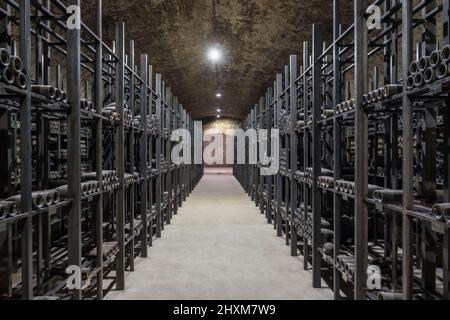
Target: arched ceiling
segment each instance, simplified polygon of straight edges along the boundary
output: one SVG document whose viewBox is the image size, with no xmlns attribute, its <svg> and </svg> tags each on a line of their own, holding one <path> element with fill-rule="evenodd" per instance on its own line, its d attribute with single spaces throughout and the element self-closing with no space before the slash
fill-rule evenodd
<svg viewBox="0 0 450 320">
<path fill-rule="evenodd" d="M 330 39 L 332 29 L 333 1 L 329 0 L 145 0 L 103 0 L 104 30 L 106 39 L 114 39 L 114 23 L 120 21 L 126 22 L 126 35 L 128 40 L 135 40 L 137 54 L 147 53 L 156 72 L 160 73 L 195 120 L 215 116 L 218 108 L 222 109 L 223 116 L 242 119 L 255 104 L 273 82 L 275 72 L 283 69 L 291 53 L 302 54 L 302 41 L 311 39 L 312 24 L 319 22 L 324 26 L 324 39 Z M 216 67 L 210 63 L 205 56 L 209 46 L 219 44 L 224 53 L 224 60 Z M 95 12 L 94 0 L 82 0 L 83 19 L 92 23 Z M 352 1 L 341 1 L 343 7 L 342 12 L 347 18 L 352 16 Z M 220 89 L 224 97 L 217 99 L 215 95 Z"/>
</svg>

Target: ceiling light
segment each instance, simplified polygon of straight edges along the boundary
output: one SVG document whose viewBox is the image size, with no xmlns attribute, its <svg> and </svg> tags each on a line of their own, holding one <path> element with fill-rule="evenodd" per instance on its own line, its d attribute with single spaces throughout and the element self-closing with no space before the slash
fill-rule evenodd
<svg viewBox="0 0 450 320">
<path fill-rule="evenodd" d="M 216 96 L 217 98 L 221 98 L 222 96 L 222 94 L 221 93 L 217 93 Z"/>
<path fill-rule="evenodd" d="M 221 118 L 221 116 L 219 115 L 217 115 L 217 118 Z"/>
<path fill-rule="evenodd" d="M 213 47 L 208 50 L 208 57 L 211 62 L 216 63 L 220 61 L 222 57 L 222 53 L 220 49 L 217 47 Z"/>
<path fill-rule="evenodd" d="M 219 114 L 222 110 L 221 109 L 217 109 L 217 111 Z"/>
</svg>

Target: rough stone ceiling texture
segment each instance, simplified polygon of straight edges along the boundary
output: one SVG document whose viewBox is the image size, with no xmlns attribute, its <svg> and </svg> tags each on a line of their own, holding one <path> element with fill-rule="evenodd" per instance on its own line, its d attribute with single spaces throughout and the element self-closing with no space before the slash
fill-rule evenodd
<svg viewBox="0 0 450 320">
<path fill-rule="evenodd" d="M 273 83 L 275 72 L 283 69 L 291 53 L 302 54 L 302 41 L 311 39 L 312 23 L 320 22 L 324 28 L 324 39 L 330 39 L 332 28 L 332 0 L 155 0 L 103 0 L 104 27 L 105 39 L 114 39 L 114 23 L 120 21 L 126 22 L 126 35 L 128 40 L 135 40 L 137 54 L 148 53 L 155 71 L 160 73 L 195 120 L 215 116 L 217 108 L 222 108 L 224 116 L 240 119 L 244 118 L 250 109 Z M 216 68 L 206 60 L 207 48 L 218 43 L 224 52 L 224 61 Z M 94 0 L 82 0 L 84 19 L 91 23 L 95 12 Z M 344 15 L 352 17 L 352 1 L 342 1 Z M 223 99 L 216 99 L 215 94 L 219 87 L 223 94 Z"/>
</svg>

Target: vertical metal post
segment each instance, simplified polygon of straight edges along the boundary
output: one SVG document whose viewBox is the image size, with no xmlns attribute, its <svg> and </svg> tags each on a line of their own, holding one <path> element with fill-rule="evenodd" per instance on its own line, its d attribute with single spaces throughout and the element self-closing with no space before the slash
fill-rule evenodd
<svg viewBox="0 0 450 320">
<path fill-rule="evenodd" d="M 247 175 L 248 180 L 247 181 L 247 192 L 251 199 L 252 200 L 253 200 L 252 183 L 252 174 L 253 174 L 251 166 L 250 168 L 249 158 L 248 156 L 246 159 L 246 168 L 248 172 Z M 251 123 L 252 111 L 250 111 L 249 115 L 247 116 L 246 127 L 242 129 L 245 130 L 249 128 L 251 128 Z M 246 150 L 246 154 L 248 154 L 249 146 L 249 144 L 246 140 L 245 146 Z"/>
<path fill-rule="evenodd" d="M 188 140 L 189 138 L 191 143 L 190 166 L 189 164 L 191 175 L 190 173 L 191 180 L 189 183 L 190 188 L 190 192 L 192 193 L 194 189 L 195 166 L 192 160 L 193 159 L 192 155 L 193 157 L 194 144 L 193 146 L 192 140 L 194 135 L 192 130 L 193 128 L 193 122 L 191 116 L 189 116 L 189 119 L 188 128 L 190 135 L 188 136 Z"/>
<path fill-rule="evenodd" d="M 310 150 L 309 149 L 309 131 L 307 127 L 307 116 L 309 109 L 309 102 L 310 100 L 308 96 L 308 73 L 305 71 L 310 67 L 309 54 L 309 47 L 308 42 L 304 41 L 303 44 L 303 64 L 304 74 L 302 79 L 304 95 L 303 94 L 304 116 L 303 143 L 303 163 L 304 173 L 309 165 Z M 309 202 L 310 204 L 309 188 L 307 184 L 305 179 L 303 186 L 303 193 L 304 210 L 303 225 L 306 226 L 307 217 L 309 214 Z M 306 235 L 305 231 L 303 237 L 304 246 L 303 250 L 304 252 L 304 270 L 308 269 L 309 261 L 308 263 L 309 247 L 309 240 Z"/>
<path fill-rule="evenodd" d="M 167 217 L 167 224 L 170 224 L 173 212 L 172 203 L 172 172 L 171 149 L 171 141 L 170 137 L 166 141 L 166 150 L 165 157 L 169 164 L 169 169 L 166 175 L 166 186 L 168 193 L 168 202 L 166 211 Z M 169 134 L 171 134 L 172 118 L 172 114 L 173 110 L 172 105 L 172 95 L 171 88 L 167 86 L 166 91 L 167 112 L 166 123 L 166 127 L 168 131 L 169 129 Z"/>
<path fill-rule="evenodd" d="M 179 200 L 179 189 L 181 185 L 180 174 L 180 170 L 179 166 L 177 166 L 175 171 L 174 172 L 173 179 L 175 188 L 174 193 L 175 191 L 174 206 L 174 215 L 178 214 Z M 174 115 L 174 120 L 175 128 L 173 129 L 180 129 L 179 120 L 179 105 L 178 100 L 175 96 L 173 103 Z"/>
<path fill-rule="evenodd" d="M 140 114 L 141 118 L 140 122 L 140 126 L 143 131 L 140 140 L 140 157 L 139 169 L 141 178 L 144 178 L 140 185 L 140 214 L 144 226 L 141 232 L 141 258 L 148 258 L 148 228 L 147 211 L 149 206 L 148 201 L 148 180 L 152 178 L 148 178 L 148 153 L 149 149 L 148 144 L 148 132 L 147 123 L 148 109 L 151 108 L 152 101 L 148 99 L 148 57 L 146 54 L 142 54 L 140 59 L 141 65 L 141 77 L 142 81 L 141 90 L 141 101 Z M 152 205 L 150 202 L 150 211 Z"/>
<path fill-rule="evenodd" d="M 398 191 L 399 178 L 398 153 L 398 114 L 393 113 L 390 118 L 386 122 L 386 136 L 385 140 L 386 150 L 386 169 L 391 171 L 386 173 L 385 186 Z M 387 41 L 391 38 L 390 44 L 386 47 L 385 56 L 388 56 L 385 62 L 385 83 L 396 84 L 398 80 L 398 68 L 397 64 L 398 48 L 398 26 L 389 35 L 386 35 L 385 40 Z M 393 265 L 397 265 L 398 259 L 398 216 L 394 213 L 391 218 L 385 217 L 388 223 L 385 227 L 386 239 L 388 240 L 385 246 L 385 253 L 387 257 L 391 253 Z M 397 268 L 392 268 L 392 288 L 397 291 Z M 397 1 L 393 0 L 385 4 L 386 10 L 390 9 L 397 5 Z M 389 24 L 385 23 L 385 28 L 389 28 Z M 389 227 L 389 220 L 393 221 Z M 398 19 L 398 13 L 394 16 Z M 391 243 L 389 248 L 389 239 Z M 390 239 L 389 237 L 390 230 Z"/>
<path fill-rule="evenodd" d="M 286 246 L 290 246 L 290 224 L 291 220 L 289 215 L 290 201 L 290 182 L 288 178 L 287 178 L 289 166 L 290 156 L 288 153 L 286 163 L 286 175 L 283 179 L 285 191 L 284 194 L 284 199 L 285 204 L 284 208 L 286 213 L 285 228 L 285 240 Z M 285 65 L 284 81 L 284 85 L 285 111 L 289 113 L 289 100 L 287 97 L 290 83 L 289 72 L 289 65 Z M 289 153 L 290 150 L 289 140 L 289 135 L 285 135 L 286 143 L 285 147 L 287 152 Z"/>
<path fill-rule="evenodd" d="M 25 0 L 20 0 L 19 4 L 20 16 L 20 58 L 22 59 L 24 71 L 27 77 L 27 86 L 26 93 L 23 97 L 21 102 L 20 117 L 20 123 L 21 127 L 20 134 L 21 183 L 21 211 L 29 214 L 32 210 L 32 201 L 31 197 L 32 189 L 32 156 L 31 133 L 31 76 L 32 72 L 31 61 L 31 23 L 30 19 L 31 13 L 31 5 L 29 1 Z M 32 227 L 33 229 L 32 217 L 27 217 L 24 221 L 23 229 L 21 230 L 22 246 L 22 292 L 23 298 L 28 300 L 33 298 L 33 260 Z"/>
<path fill-rule="evenodd" d="M 162 193 L 161 184 L 162 179 L 161 174 L 161 154 L 162 150 L 161 139 L 161 134 L 159 134 L 156 139 L 156 169 L 158 170 L 156 180 L 156 188 L 155 192 L 156 196 L 156 237 L 160 238 L 161 236 L 162 221 L 161 212 L 161 191 Z M 162 117 L 162 99 L 161 101 L 162 89 L 161 87 L 162 83 L 161 74 L 156 74 L 156 93 L 157 97 L 156 104 L 156 115 L 161 127 L 160 126 L 161 132 L 163 128 Z"/>
<path fill-rule="evenodd" d="M 124 140 L 124 101 L 125 61 L 125 27 L 124 23 L 116 23 L 116 52 L 118 59 L 116 66 L 115 96 L 116 104 L 116 111 L 119 115 L 120 119 L 116 134 L 116 168 L 119 179 L 119 187 L 116 193 L 116 208 L 117 212 L 116 219 L 116 235 L 119 248 L 119 252 L 116 261 L 116 273 L 117 281 L 116 286 L 117 290 L 125 290 L 125 233 L 124 229 L 125 223 L 125 196 L 124 173 L 125 167 Z"/>
<path fill-rule="evenodd" d="M 312 109 L 313 122 L 312 135 L 312 150 L 313 172 L 312 179 L 313 183 L 312 190 L 313 229 L 312 253 L 313 275 L 313 288 L 321 288 L 321 256 L 319 250 L 321 243 L 321 192 L 316 182 L 321 172 L 321 129 L 318 122 L 321 118 L 321 109 L 322 105 L 320 88 L 321 82 L 321 69 L 322 65 L 319 59 L 322 47 L 322 30 L 321 25 L 313 24 L 312 71 L 312 98 L 313 102 Z M 305 212 L 307 212 L 307 206 L 305 206 Z"/>
<path fill-rule="evenodd" d="M 443 240 L 443 298 L 450 301 L 450 232 L 449 228 L 446 228 L 444 233 Z M 450 203 L 450 189 L 449 187 L 450 179 L 450 126 L 444 126 L 444 179 L 444 203 Z M 447 99 L 444 111 L 444 123 L 449 123 L 450 119 L 450 101 Z"/>
<path fill-rule="evenodd" d="M 436 178 L 437 170 L 436 166 L 437 142 L 437 131 L 436 110 L 428 108 L 424 112 L 424 125 L 422 139 L 422 155 L 424 164 L 422 170 L 422 175 L 421 192 L 427 199 L 435 200 L 436 196 Z M 436 245 L 432 229 L 431 223 L 427 222 L 423 222 L 422 235 L 422 277 L 423 287 L 429 291 L 434 292 L 436 288 Z M 436 8 L 436 1 L 431 1 L 428 5 L 422 9 L 422 16 L 425 21 L 423 25 L 422 42 L 422 55 L 429 56 L 436 48 L 436 19 L 433 17 L 429 17 L 429 13 Z"/>
<path fill-rule="evenodd" d="M 333 47 L 333 75 L 334 79 L 333 86 L 333 102 L 334 114 L 337 114 L 336 106 L 341 102 L 341 88 L 342 84 L 341 77 L 340 54 L 340 43 L 337 42 L 340 35 L 340 17 L 339 13 L 340 7 L 340 0 L 334 0 L 333 7 L 333 38 L 334 42 Z M 334 176 L 336 182 L 341 178 L 342 155 L 341 152 L 342 148 L 341 144 L 342 128 L 340 121 L 335 116 L 334 121 L 333 133 L 334 139 L 334 145 L 333 149 L 334 153 Z M 341 247 L 341 215 L 342 205 L 340 197 L 337 193 L 334 193 L 333 199 L 334 207 L 334 262 L 340 253 Z M 337 268 L 333 268 L 333 288 L 335 301 L 336 300 L 340 299 L 340 273 Z"/>
<path fill-rule="evenodd" d="M 161 164 L 160 168 L 161 172 L 161 210 L 160 214 L 161 224 L 160 222 L 161 233 L 165 228 L 166 216 L 165 212 L 167 207 L 165 207 L 164 202 L 164 193 L 166 189 L 165 176 L 166 178 L 166 172 L 162 171 L 163 169 L 163 163 L 162 161 L 165 157 L 166 141 L 165 137 L 166 127 L 166 118 L 167 112 L 165 104 L 165 83 L 162 79 L 161 84 L 161 124 L 163 135 L 161 139 Z"/>
<path fill-rule="evenodd" d="M 258 167 L 256 162 L 253 166 L 255 177 L 254 175 L 255 191 L 255 201 L 256 207 L 259 207 L 260 203 L 260 196 L 261 196 L 259 191 L 260 189 L 260 180 Z M 259 104 L 255 104 L 254 111 L 254 117 L 252 125 L 253 125 L 253 129 L 258 130 L 258 121 L 260 112 L 259 109 Z M 259 151 L 259 146 L 255 149 L 257 149 L 257 155 Z"/>
<path fill-rule="evenodd" d="M 184 170 L 183 179 L 184 188 L 183 197 L 183 201 L 186 201 L 188 192 L 188 187 L 189 183 L 188 176 L 188 166 L 185 164 L 183 164 L 183 172 Z M 183 110 L 183 114 L 184 124 L 183 128 L 186 130 L 188 130 L 189 126 L 189 117 L 186 110 L 184 108 Z M 185 136 L 184 139 L 187 139 L 187 136 Z"/>
<path fill-rule="evenodd" d="M 179 113 L 180 118 L 180 122 L 178 128 L 186 129 L 190 133 L 193 135 L 192 129 L 191 125 L 192 125 L 190 117 L 189 118 L 188 114 L 186 119 L 187 123 L 183 124 L 184 121 L 182 117 L 182 111 L 181 107 Z M 182 189 L 184 181 L 182 171 L 183 166 L 189 167 L 188 166 L 184 164 L 178 169 L 177 174 L 178 185 L 180 189 L 179 196 L 179 201 L 181 205 L 182 199 Z M 182 138 L 187 140 L 191 138 L 191 150 L 190 148 L 191 155 L 190 159 L 192 163 L 193 159 L 194 145 L 192 142 L 193 136 L 189 137 L 186 131 L 186 136 Z M 186 187 L 184 188 L 186 188 L 190 189 L 191 187 L 189 180 L 188 179 Z M 177 99 L 177 104 L 179 104 L 178 100 Z"/>
<path fill-rule="evenodd" d="M 257 165 L 256 169 L 257 168 L 259 176 L 259 205 L 260 213 L 264 215 L 263 207 L 264 209 L 264 199 L 263 195 L 264 191 L 264 177 L 261 173 L 261 169 Z M 263 117 L 264 111 L 264 104 L 265 106 L 264 98 L 261 97 L 259 103 L 257 107 L 258 110 L 257 115 L 257 124 L 256 126 L 257 130 L 262 129 L 264 129 Z M 258 163 L 260 164 L 260 160 Z M 261 146 L 258 147 L 261 148 Z"/>
<path fill-rule="evenodd" d="M 407 94 L 406 81 L 403 81 L 404 86 L 402 107 L 403 115 L 403 220 L 402 227 L 403 271 L 402 282 L 403 298 L 410 301 L 413 297 L 413 262 L 412 258 L 413 250 L 413 228 L 411 219 L 406 210 L 412 210 L 414 200 L 413 191 L 413 124 L 412 102 Z M 409 70 L 409 66 L 413 58 L 413 16 L 412 12 L 413 6 L 412 0 L 402 0 L 402 48 L 403 52 L 402 61 L 402 67 L 403 79 L 407 79 Z"/>
<path fill-rule="evenodd" d="M 153 243 L 153 237 L 154 219 L 153 215 L 154 191 L 154 179 L 152 175 L 148 180 L 147 185 L 148 191 L 147 196 L 148 208 L 150 215 L 148 223 L 148 246 L 152 247 Z M 148 72 L 147 76 L 148 84 L 146 91 L 148 103 L 148 110 L 146 113 L 151 116 L 153 115 L 153 68 L 150 64 L 148 67 Z M 145 158 L 147 163 L 149 167 L 153 169 L 153 163 L 152 165 L 153 156 L 155 153 L 156 145 L 154 148 L 153 144 L 155 137 L 153 134 L 149 134 L 149 132 L 146 132 L 146 136 L 148 147 L 147 157 Z"/>
<path fill-rule="evenodd" d="M 443 240 L 443 293 L 444 299 L 450 300 L 450 232 L 449 228 L 446 228 Z M 449 204 L 450 200 L 450 126 L 446 125 L 443 129 L 444 133 L 444 174 L 444 202 Z M 450 0 L 443 0 L 443 11 L 444 23 L 443 31 L 444 39 L 443 44 L 446 45 L 450 44 Z M 450 99 L 445 100 L 444 119 L 444 123 L 449 123 L 450 119 Z"/>
<path fill-rule="evenodd" d="M 184 181 L 185 189 L 183 193 L 183 201 L 186 201 L 188 193 L 188 187 L 189 183 L 188 176 L 188 166 L 184 164 L 183 166 L 184 174 Z M 184 108 L 183 111 L 183 118 L 185 122 L 184 128 L 186 131 L 189 127 L 189 117 L 186 110 Z"/>
<path fill-rule="evenodd" d="M 365 292 L 368 262 L 368 211 L 366 201 L 368 190 L 368 154 L 367 150 L 368 140 L 368 118 L 366 113 L 362 106 L 362 99 L 368 88 L 368 33 L 365 12 L 367 8 L 367 0 L 355 0 L 354 16 L 355 18 L 355 87 L 355 102 L 356 106 L 355 121 L 355 194 L 355 254 L 356 264 L 354 296 L 355 300 L 362 300 L 366 299 Z"/>
<path fill-rule="evenodd" d="M 98 43 L 96 44 L 95 81 L 95 102 L 98 116 L 102 114 L 103 102 L 103 82 L 102 78 L 103 66 L 103 47 L 102 16 L 102 0 L 96 0 L 96 11 L 97 35 L 99 39 Z M 97 198 L 95 206 L 96 217 L 95 221 L 96 225 L 96 246 L 97 250 L 96 265 L 99 270 L 97 277 L 97 299 L 102 300 L 103 298 L 103 217 L 103 193 L 100 193 Z M 102 182 L 103 158 L 103 153 L 102 149 L 103 137 L 102 129 L 103 125 L 102 117 L 98 117 L 96 125 L 96 166 L 97 180 Z M 101 183 L 102 189 L 103 191 L 103 183 Z"/>
<path fill-rule="evenodd" d="M 250 188 L 251 200 L 254 201 L 255 201 L 256 197 L 255 193 L 255 174 L 253 166 L 254 165 L 249 162 L 248 166 L 250 170 Z M 255 115 L 255 110 L 253 109 L 251 110 L 250 119 L 250 123 L 249 127 L 252 129 L 254 129 L 254 125 L 253 127 Z"/>
<path fill-rule="evenodd" d="M 278 171 L 277 178 L 277 216 L 276 220 L 277 226 L 277 236 L 282 238 L 282 214 L 281 216 L 282 196 L 283 189 L 282 180 L 282 175 Z M 275 95 L 276 101 L 276 123 L 277 129 L 280 129 L 280 115 L 282 108 L 282 103 L 281 94 L 283 90 L 282 87 L 282 81 L 283 81 L 281 73 L 277 73 L 276 78 L 276 91 Z M 279 154 L 281 154 L 281 149 L 282 147 L 280 142 L 279 150 Z"/>
<path fill-rule="evenodd" d="M 46 161 L 45 156 L 46 139 L 44 139 L 45 133 L 44 134 L 45 120 L 42 116 L 42 112 L 37 108 L 35 117 L 36 125 L 36 141 L 37 157 L 36 176 L 37 188 L 40 190 L 44 190 L 48 188 L 48 169 L 49 161 Z M 41 23 L 36 23 L 36 33 L 34 38 L 36 48 L 35 52 L 36 66 L 36 79 L 37 83 L 47 84 L 44 78 L 44 61 L 49 60 L 44 58 L 44 46 L 43 42 L 44 34 L 41 29 Z M 42 273 L 41 250 L 38 250 L 37 275 L 37 279 L 38 287 L 41 287 L 42 281 Z M 35 20 L 41 19 L 42 14 L 39 11 L 37 14 L 38 18 Z M 38 216 L 38 220 L 42 220 L 42 216 Z M 39 226 L 38 233 L 41 233 L 41 228 Z M 42 5 L 42 1 L 39 1 L 39 5 Z M 41 234 L 37 237 L 41 240 Z M 38 245 L 39 249 L 42 246 Z"/>
<path fill-rule="evenodd" d="M 265 126 L 267 130 L 268 136 L 267 134 L 268 140 L 268 150 L 267 150 L 269 157 L 273 156 L 272 153 L 272 142 L 271 138 L 272 130 L 272 115 L 273 115 L 272 111 L 271 106 L 273 99 L 271 89 L 268 89 L 267 94 L 266 103 L 266 107 L 267 113 Z M 267 220 L 268 224 L 272 224 L 272 202 L 274 186 L 273 185 L 273 178 L 271 175 L 266 177 L 267 188 L 266 190 L 267 194 L 266 207 L 266 212 Z"/>
<path fill-rule="evenodd" d="M 297 55 L 290 55 L 289 74 L 290 85 L 289 96 L 289 101 L 291 121 L 290 136 L 290 206 L 291 210 L 290 214 L 291 238 L 291 256 L 298 256 L 298 237 L 297 230 L 294 224 L 295 211 L 297 207 L 297 189 L 298 185 L 295 176 L 298 169 L 298 149 L 298 140 L 296 130 L 297 116 L 298 112 L 297 99 L 297 86 L 295 82 L 297 78 Z"/>
<path fill-rule="evenodd" d="M 185 164 L 185 165 L 187 169 L 187 176 L 188 178 L 185 186 L 187 190 L 187 196 L 189 196 L 192 190 L 191 187 L 191 167 L 189 164 Z M 190 114 L 186 113 L 186 122 L 187 120 L 186 127 L 186 135 L 185 139 L 188 140 L 190 135 L 191 124 L 191 120 L 189 115 Z"/>
<path fill-rule="evenodd" d="M 181 104 L 178 103 L 177 105 L 178 125 L 179 128 L 183 128 L 182 112 L 182 108 Z M 181 186 L 183 182 L 183 180 L 182 171 L 181 166 L 178 170 L 177 178 L 179 186 L 180 185 Z M 177 201 L 177 206 L 180 207 L 182 206 L 182 191 L 181 188 L 178 192 Z M 195 142 L 195 139 L 196 138 L 192 137 L 194 140 Z M 199 138 L 202 139 L 202 137 Z M 200 142 L 201 144 L 201 139 Z M 193 143 L 192 146 L 194 145 Z"/>
<path fill-rule="evenodd" d="M 133 178 L 133 183 L 129 187 L 129 197 L 128 201 L 129 205 L 130 232 L 131 238 L 129 246 L 130 246 L 129 256 L 130 266 L 130 270 L 134 272 L 135 266 L 135 254 L 134 250 L 135 244 L 135 239 L 133 231 L 135 226 L 135 184 Z M 134 118 L 135 112 L 135 72 L 137 71 L 135 65 L 135 44 L 132 39 L 130 42 L 130 53 L 129 66 L 132 71 L 130 74 L 130 104 L 129 102 L 130 111 Z M 134 177 L 135 152 L 134 148 L 135 144 L 135 136 L 134 127 L 135 126 L 131 125 L 128 133 L 129 137 L 128 144 L 128 173 Z"/>
</svg>

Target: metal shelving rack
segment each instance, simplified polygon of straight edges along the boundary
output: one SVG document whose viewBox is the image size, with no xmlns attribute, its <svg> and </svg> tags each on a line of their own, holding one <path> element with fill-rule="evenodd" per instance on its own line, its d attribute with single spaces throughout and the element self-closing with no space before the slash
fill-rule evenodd
<svg viewBox="0 0 450 320">
<path fill-rule="evenodd" d="M 160 74 L 154 75 L 146 54 L 141 54 L 139 68 L 133 42 L 125 42 L 125 24 L 117 22 L 115 41 L 109 46 L 102 38 L 102 0 L 96 1 L 95 31 L 82 22 L 80 29 L 67 27 L 67 6 L 80 6 L 80 0 L 56 1 L 22 1 L 4 0 L 0 7 L 0 43 L 4 56 L 11 55 L 14 64 L 0 69 L 15 72 L 27 83 L 0 83 L 0 138 L 4 148 L 0 160 L 0 206 L 9 205 L 0 211 L 0 299 L 101 299 L 111 289 L 121 290 L 125 288 L 125 270 L 133 271 L 136 257 L 146 258 L 154 237 L 160 237 L 162 230 L 201 178 L 203 171 L 202 165 L 170 165 L 171 131 L 181 127 L 193 131 L 193 122 L 178 100 L 165 85 Z M 65 272 L 68 266 L 78 266 L 82 275 L 81 288 L 67 288 L 70 275 Z M 21 57 L 22 68 L 15 70 L 19 60 L 15 56 Z"/>
<path fill-rule="evenodd" d="M 285 235 L 294 255 L 302 254 L 305 269 L 312 268 L 313 287 L 321 287 L 324 283 L 334 291 L 335 299 L 449 299 L 449 189 L 448 110 L 449 79 L 448 66 L 450 1 L 427 0 L 415 2 L 408 0 L 354 1 L 354 22 L 344 29 L 341 19 L 341 1 L 334 0 L 333 31 L 331 44 L 324 43 L 321 25 L 313 25 L 311 46 L 306 41 L 303 46 L 303 66 L 297 67 L 297 57 L 293 55 L 283 74 L 276 74 L 272 98 L 266 97 L 268 109 L 253 108 L 241 129 L 256 128 L 255 120 L 270 114 L 275 118 L 268 128 L 281 129 L 280 170 L 271 182 L 267 177 L 260 179 L 254 164 L 236 165 L 234 174 L 258 206 L 259 192 L 275 188 L 275 193 L 268 192 L 272 221 L 279 237 Z M 379 6 L 381 10 L 381 30 L 369 30 L 367 22 L 369 4 Z M 369 288 L 373 278 L 370 273 L 378 267 L 381 275 L 381 287 Z"/>
</svg>

